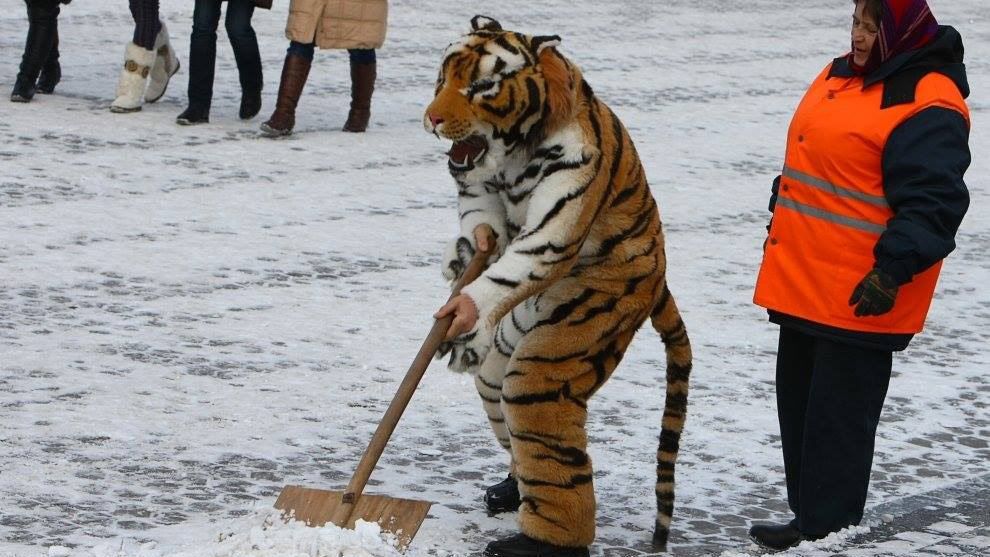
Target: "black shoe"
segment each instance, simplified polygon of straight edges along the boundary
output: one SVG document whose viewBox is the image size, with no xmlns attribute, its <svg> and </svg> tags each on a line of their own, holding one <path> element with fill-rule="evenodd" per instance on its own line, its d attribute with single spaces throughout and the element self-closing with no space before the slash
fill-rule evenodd
<svg viewBox="0 0 990 557">
<path fill-rule="evenodd" d="M 510 473 L 507 478 L 501 482 L 487 488 L 485 493 L 484 500 L 488 510 L 494 514 L 506 512 L 512 512 L 518 510 L 521 503 L 517 480 Z"/>
<path fill-rule="evenodd" d="M 19 78 L 16 81 L 10 97 L 11 102 L 22 102 L 26 103 L 31 101 L 36 91 L 34 84 Z"/>
<path fill-rule="evenodd" d="M 587 547 L 568 547 L 558 546 L 536 540 L 520 533 L 505 539 L 490 542 L 483 553 L 484 557 L 589 557 L 590 553 Z"/>
<path fill-rule="evenodd" d="M 56 86 L 60 81 L 62 75 L 59 63 L 56 61 L 51 66 L 47 65 L 43 68 L 39 77 L 36 88 L 38 93 L 43 94 L 52 94 L 54 91 Z"/>
<path fill-rule="evenodd" d="M 194 106 L 190 106 L 177 117 L 176 122 L 181 125 L 192 125 L 208 123 L 209 121 L 209 109 Z"/>
<path fill-rule="evenodd" d="M 243 92 L 242 94 L 239 112 L 239 118 L 243 120 L 249 120 L 259 113 L 262 106 L 261 92 L 260 91 L 254 92 Z"/>
<path fill-rule="evenodd" d="M 752 541 L 763 548 L 773 551 L 782 551 L 795 546 L 805 539 L 801 532 L 789 523 L 781 525 L 771 525 L 765 524 L 752 526 L 749 531 L 749 536 Z"/>
</svg>

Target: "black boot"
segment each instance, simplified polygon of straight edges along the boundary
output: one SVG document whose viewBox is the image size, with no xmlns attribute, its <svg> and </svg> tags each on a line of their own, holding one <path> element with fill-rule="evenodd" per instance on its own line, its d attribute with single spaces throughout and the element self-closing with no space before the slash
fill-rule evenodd
<svg viewBox="0 0 990 557">
<path fill-rule="evenodd" d="M 498 483 L 487 488 L 485 494 L 484 499 L 487 509 L 494 514 L 506 512 L 512 512 L 518 510 L 521 503 L 517 480 L 510 473 L 506 479 Z"/>
<path fill-rule="evenodd" d="M 261 124 L 262 134 L 268 137 L 279 137 L 291 134 L 295 123 L 295 111 L 311 66 L 311 60 L 296 54 L 287 54 L 284 62 L 275 109 L 269 120 Z"/>
<path fill-rule="evenodd" d="M 348 117 L 343 127 L 343 131 L 356 133 L 365 132 L 370 118 L 370 105 L 376 79 L 376 63 L 356 63 L 352 62 L 350 66 L 352 86 L 352 99 Z"/>
<path fill-rule="evenodd" d="M 17 78 L 10 97 L 11 102 L 21 102 L 25 103 L 31 101 L 36 91 L 34 84 L 27 81 L 21 78 Z"/>
<path fill-rule="evenodd" d="M 489 543 L 484 552 L 484 557 L 589 557 L 590 553 L 587 547 L 568 547 L 558 546 L 536 540 L 520 533 L 507 538 Z"/>
<path fill-rule="evenodd" d="M 797 545 L 805 538 L 798 529 L 789 523 L 781 525 L 756 525 L 751 527 L 749 531 L 749 536 L 752 541 L 763 548 L 773 551 L 781 551 Z"/>
<path fill-rule="evenodd" d="M 240 104 L 239 114 L 239 118 L 243 120 L 249 120 L 259 113 L 262 105 L 261 92 L 260 90 L 256 91 L 243 91 Z"/>
<path fill-rule="evenodd" d="M 209 109 L 195 105 L 191 105 L 177 117 L 176 122 L 181 125 L 192 125 L 208 123 L 209 121 Z"/>
<path fill-rule="evenodd" d="M 36 88 L 38 93 L 43 94 L 50 94 L 54 93 L 55 87 L 60 81 L 62 75 L 59 60 L 59 43 L 57 30 L 57 26 L 54 35 L 54 43 L 38 79 Z"/>
</svg>

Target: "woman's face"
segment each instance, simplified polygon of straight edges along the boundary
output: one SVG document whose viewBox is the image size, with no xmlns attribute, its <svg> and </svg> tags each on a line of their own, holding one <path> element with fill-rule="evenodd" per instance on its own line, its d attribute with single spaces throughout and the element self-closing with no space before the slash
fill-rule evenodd
<svg viewBox="0 0 990 557">
<path fill-rule="evenodd" d="M 864 12 L 865 4 L 865 0 L 859 0 L 856 4 L 853 16 L 852 33 L 853 62 L 858 66 L 864 66 L 868 59 L 878 33 L 878 23 L 872 17 Z"/>
</svg>

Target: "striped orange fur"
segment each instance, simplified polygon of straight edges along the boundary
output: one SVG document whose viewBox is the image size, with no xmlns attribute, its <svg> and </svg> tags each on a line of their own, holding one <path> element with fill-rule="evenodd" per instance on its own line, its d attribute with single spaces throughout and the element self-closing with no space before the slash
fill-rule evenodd
<svg viewBox="0 0 990 557">
<path fill-rule="evenodd" d="M 473 230 L 482 223 L 493 227 L 499 240 L 497 252 L 483 276 L 462 291 L 473 299 L 480 315 L 476 327 L 450 344 L 451 369 L 476 373 L 476 385 L 497 440 L 510 453 L 510 466 L 521 492 L 520 529 L 531 537 L 560 546 L 587 546 L 595 539 L 595 503 L 586 429 L 588 400 L 613 373 L 637 330 L 648 318 L 661 336 L 666 350 L 666 399 L 657 458 L 657 516 L 653 540 L 658 549 L 666 546 L 674 503 L 674 468 L 685 418 L 692 357 L 686 329 L 667 284 L 664 239 L 658 206 L 649 188 L 641 160 L 623 123 L 595 94 L 577 67 L 560 53 L 556 36 L 531 36 L 504 30 L 493 20 L 479 16 L 472 20 L 473 31 L 446 48 L 434 97 L 423 118 L 426 130 L 452 142 L 449 169 L 457 184 L 461 233 L 444 256 L 444 276 L 455 279 L 475 249 Z"/>
</svg>

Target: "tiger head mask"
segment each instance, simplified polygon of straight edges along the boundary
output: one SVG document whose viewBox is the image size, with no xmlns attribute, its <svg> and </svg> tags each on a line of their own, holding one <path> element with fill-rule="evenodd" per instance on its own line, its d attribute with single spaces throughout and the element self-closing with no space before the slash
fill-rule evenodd
<svg viewBox="0 0 990 557">
<path fill-rule="evenodd" d="M 581 80 L 577 68 L 557 52 L 559 36 L 530 36 L 505 30 L 493 19 L 479 15 L 471 19 L 472 31 L 446 47 L 435 90 L 435 96 L 423 117 L 426 131 L 453 142 L 449 154 L 449 167 L 452 173 L 468 172 L 488 154 L 513 152 L 516 148 L 533 146 L 569 118 L 574 109 L 575 87 Z"/>
</svg>

